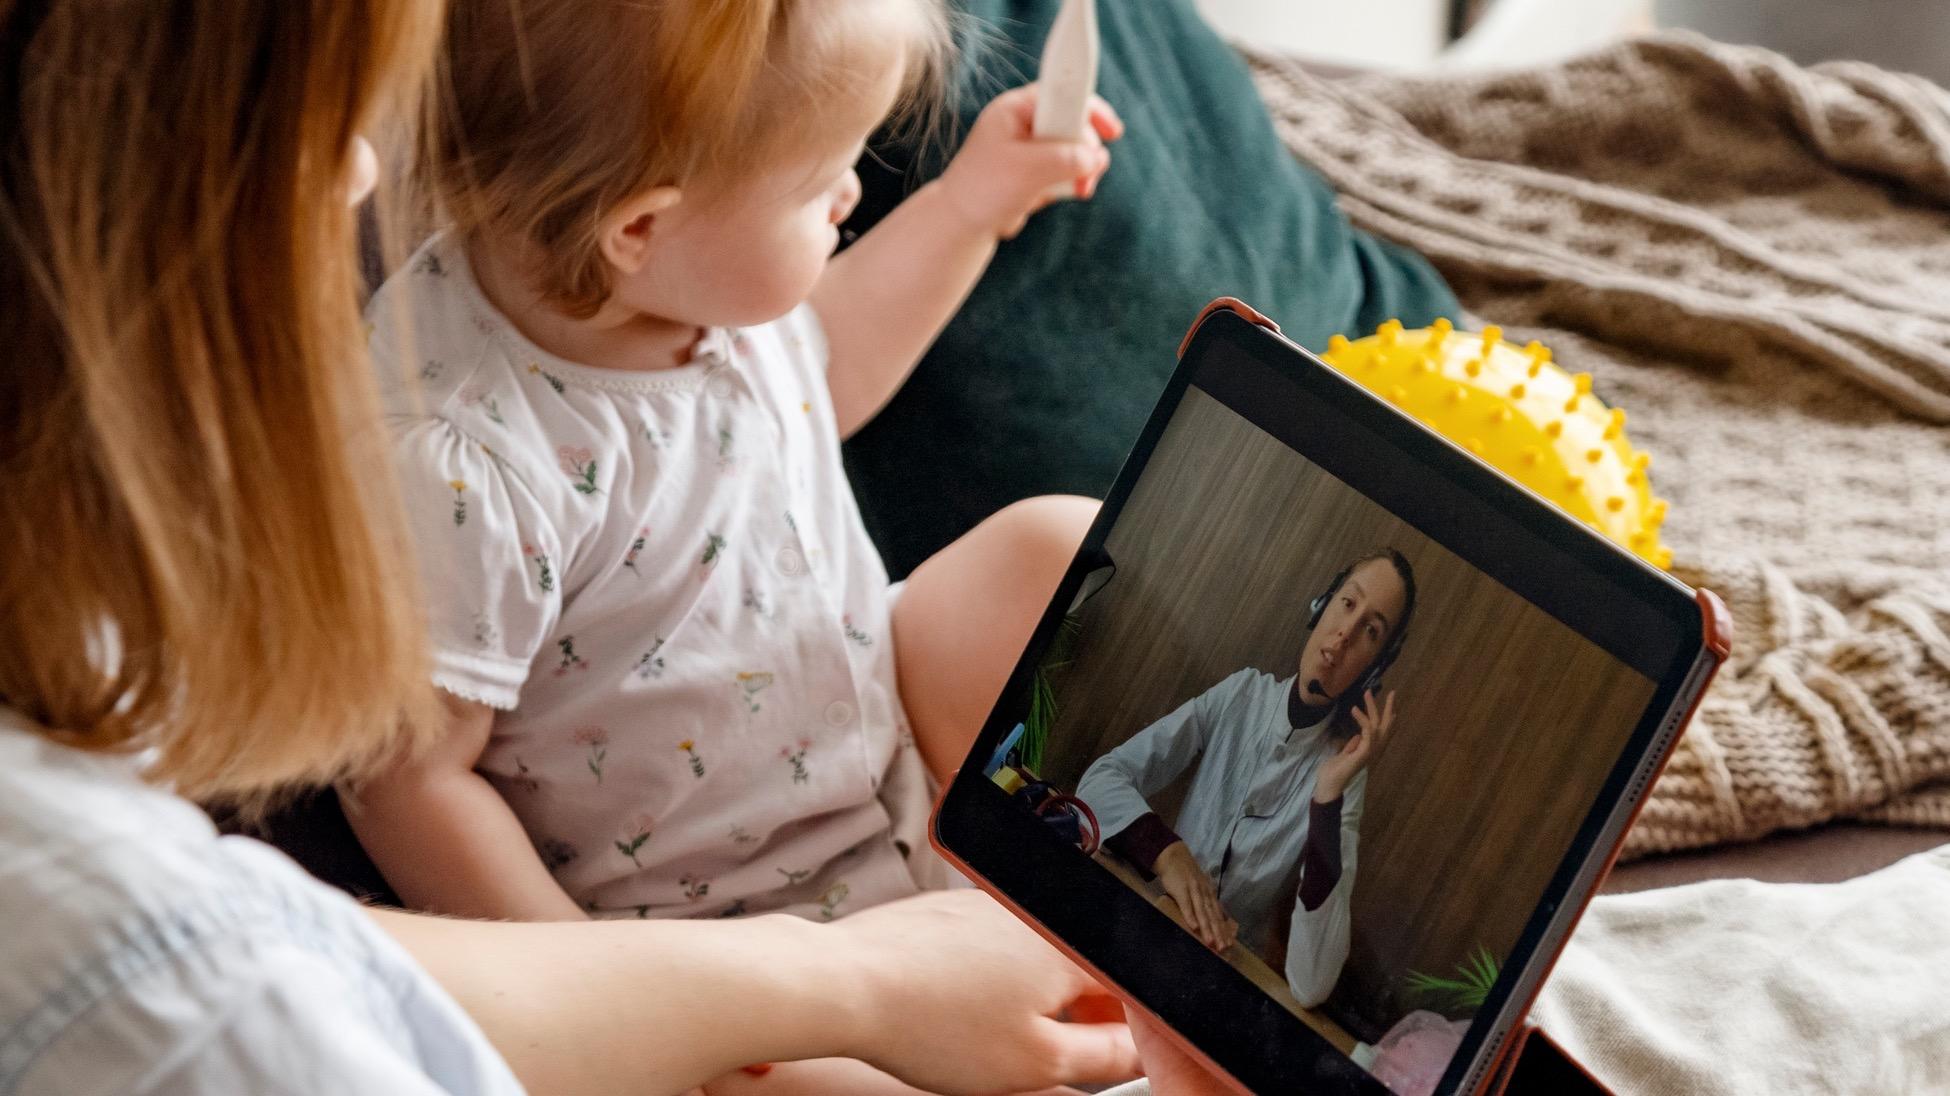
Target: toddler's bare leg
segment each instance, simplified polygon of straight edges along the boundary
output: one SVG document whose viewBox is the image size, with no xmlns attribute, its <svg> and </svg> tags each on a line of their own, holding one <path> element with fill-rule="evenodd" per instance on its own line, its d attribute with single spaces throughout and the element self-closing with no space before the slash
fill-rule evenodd
<svg viewBox="0 0 1950 1096">
<path fill-rule="evenodd" d="M 1048 496 L 1022 501 L 1004 509 L 925 562 L 910 577 L 893 614 L 899 690 L 923 758 L 932 774 L 943 780 L 959 766 L 1098 510 L 1096 501 L 1070 496 Z"/>
</svg>

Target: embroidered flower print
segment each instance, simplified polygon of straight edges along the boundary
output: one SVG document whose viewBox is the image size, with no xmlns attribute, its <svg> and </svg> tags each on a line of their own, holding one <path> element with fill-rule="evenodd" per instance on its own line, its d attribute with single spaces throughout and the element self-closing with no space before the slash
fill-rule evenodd
<svg viewBox="0 0 1950 1096">
<path fill-rule="evenodd" d="M 456 527 L 464 525 L 467 517 L 467 509 L 465 495 L 467 485 L 463 479 L 450 480 L 448 486 L 454 491 L 454 500 L 452 514 L 453 522 Z"/>
<path fill-rule="evenodd" d="M 810 869 L 802 870 L 790 870 L 777 867 L 776 871 L 784 877 L 786 886 L 793 886 L 802 882 L 813 874 Z"/>
<path fill-rule="evenodd" d="M 733 462 L 734 435 L 729 422 L 719 425 L 717 433 L 718 442 L 717 453 L 717 460 L 721 468 L 728 468 Z"/>
<path fill-rule="evenodd" d="M 566 676 L 571 670 L 586 671 L 589 667 L 589 663 L 580 657 L 575 650 L 573 634 L 555 641 L 560 653 L 560 662 L 554 673 L 557 677 Z"/>
<path fill-rule="evenodd" d="M 837 882 L 822 895 L 820 901 L 820 915 L 822 920 L 829 921 L 836 917 L 839 905 L 845 901 L 850 893 L 850 887 L 845 882 Z"/>
<path fill-rule="evenodd" d="M 715 532 L 708 532 L 706 538 L 706 543 L 699 560 L 699 579 L 707 578 L 711 569 L 719 559 L 727 544 L 726 538 Z"/>
<path fill-rule="evenodd" d="M 565 385 L 557 376 L 541 368 L 538 363 L 531 363 L 528 368 L 529 373 L 541 376 L 558 395 L 565 394 Z"/>
<path fill-rule="evenodd" d="M 478 406 L 483 407 L 489 420 L 505 427 L 506 423 L 499 409 L 497 399 L 491 396 L 486 389 L 478 386 L 470 386 L 462 391 L 460 398 L 463 406 Z"/>
<path fill-rule="evenodd" d="M 772 621 L 776 619 L 770 600 L 764 591 L 753 588 L 747 588 L 744 595 L 743 604 L 761 618 L 768 621 Z"/>
<path fill-rule="evenodd" d="M 566 866 L 579 858 L 579 852 L 572 844 L 557 838 L 544 838 L 535 843 L 536 850 L 545 867 L 552 872 Z"/>
<path fill-rule="evenodd" d="M 759 838 L 740 825 L 734 824 L 730 829 L 728 835 L 734 844 L 742 846 L 757 843 Z"/>
<path fill-rule="evenodd" d="M 483 443 L 479 445 L 482 452 L 499 467 L 505 471 L 507 466 L 504 458 L 489 445 Z"/>
<path fill-rule="evenodd" d="M 533 777 L 530 769 L 518 755 L 514 759 L 518 771 L 512 781 L 526 792 L 533 793 L 539 792 L 541 783 Z"/>
<path fill-rule="evenodd" d="M 596 485 L 597 465 L 590 450 L 584 447 L 575 447 L 564 445 L 557 449 L 560 467 L 571 479 L 575 490 L 587 496 L 601 493 Z"/>
<path fill-rule="evenodd" d="M 428 251 L 422 257 L 415 268 L 415 272 L 434 277 L 444 277 L 446 272 L 438 255 L 432 251 Z"/>
<path fill-rule="evenodd" d="M 740 672 L 735 676 L 740 693 L 752 714 L 763 710 L 757 696 L 774 683 L 774 674 L 767 672 Z"/>
<path fill-rule="evenodd" d="M 846 637 L 851 641 L 862 647 L 870 647 L 874 641 L 872 637 L 855 626 L 850 615 L 843 616 L 843 627 Z"/>
<path fill-rule="evenodd" d="M 781 747 L 780 755 L 791 767 L 793 784 L 803 784 L 809 782 L 809 773 L 806 763 L 806 755 L 812 743 L 809 739 L 802 738 L 796 743 L 797 749 L 792 746 Z"/>
<path fill-rule="evenodd" d="M 648 527 L 640 527 L 637 535 L 633 540 L 622 561 L 622 566 L 634 576 L 641 578 L 641 574 L 637 568 L 637 559 L 647 543 Z"/>
<path fill-rule="evenodd" d="M 669 429 L 656 426 L 646 420 L 640 424 L 640 434 L 653 449 L 661 450 L 669 447 L 673 439 L 673 434 Z"/>
<path fill-rule="evenodd" d="M 607 757 L 606 749 L 609 739 L 606 730 L 600 727 L 591 726 L 582 728 L 574 732 L 573 739 L 579 745 L 585 746 L 589 752 L 587 766 L 600 785 L 603 779 L 603 772 Z"/>
<path fill-rule="evenodd" d="M 552 569 L 548 556 L 532 545 L 524 544 L 522 553 L 536 566 L 538 588 L 545 593 L 554 590 L 554 578 Z"/>
<path fill-rule="evenodd" d="M 746 915 L 748 911 L 747 903 L 743 898 L 733 902 L 716 916 L 721 919 L 729 919 L 742 917 Z"/>
<path fill-rule="evenodd" d="M 686 898 L 694 900 L 708 896 L 710 888 L 710 881 L 686 873 L 679 881 L 682 887 Z"/>
<path fill-rule="evenodd" d="M 662 676 L 665 666 L 665 661 L 658 653 L 666 642 L 664 637 L 659 636 L 655 640 L 652 648 L 641 656 L 635 666 L 634 671 L 639 678 L 645 680 Z"/>
<path fill-rule="evenodd" d="M 436 360 L 428 360 L 419 371 L 419 378 L 425 382 L 432 382 L 437 380 L 444 371 L 445 367 L 443 362 Z"/>
<path fill-rule="evenodd" d="M 631 827 L 624 837 L 615 842 L 616 849 L 631 860 L 634 866 L 642 868 L 638 855 L 641 848 L 647 841 L 654 829 L 654 819 L 646 814 L 640 814 L 635 818 Z"/>
<path fill-rule="evenodd" d="M 485 613 L 476 611 L 473 618 L 473 638 L 476 645 L 482 648 L 487 648 L 497 643 L 500 637 L 499 631 L 492 619 Z"/>
<path fill-rule="evenodd" d="M 678 749 L 687 756 L 693 776 L 700 779 L 705 775 L 706 769 L 701 757 L 696 749 L 694 741 L 686 739 L 678 745 Z"/>
</svg>

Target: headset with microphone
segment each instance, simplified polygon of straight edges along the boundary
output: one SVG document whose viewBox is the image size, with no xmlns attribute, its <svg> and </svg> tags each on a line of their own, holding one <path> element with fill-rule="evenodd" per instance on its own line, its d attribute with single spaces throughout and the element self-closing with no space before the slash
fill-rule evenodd
<svg viewBox="0 0 1950 1096">
<path fill-rule="evenodd" d="M 1335 700 L 1336 705 L 1345 702 L 1349 708 L 1356 706 L 1367 692 L 1378 689 L 1382 676 L 1398 657 L 1407 636 L 1414 608 L 1414 592 L 1411 580 L 1402 617 L 1388 642 L 1375 658 L 1362 678 Z M 1345 567 L 1337 573 L 1326 588 L 1309 603 L 1308 631 L 1310 635 L 1320 622 L 1329 604 L 1358 566 L 1378 560 L 1389 560 L 1399 566 L 1407 564 L 1405 559 L 1393 551 L 1373 556 Z"/>
</svg>

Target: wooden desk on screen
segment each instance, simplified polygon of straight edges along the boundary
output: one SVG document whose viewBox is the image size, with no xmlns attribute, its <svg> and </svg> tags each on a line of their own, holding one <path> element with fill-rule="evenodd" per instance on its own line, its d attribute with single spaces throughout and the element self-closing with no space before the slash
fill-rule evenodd
<svg viewBox="0 0 1950 1096">
<path fill-rule="evenodd" d="M 1247 948 L 1236 942 L 1220 956 L 1271 997 L 1289 1010 L 1345 1054 L 1351 1054 L 1358 1041 L 1323 1012 L 1302 1006 L 1293 995 L 1284 977 Z M 1155 881 L 1145 881 L 1126 864 L 1114 856 L 1099 852 L 1093 858 L 1131 888 L 1144 896 L 1181 926 L 1186 924 L 1176 903 Z"/>
</svg>

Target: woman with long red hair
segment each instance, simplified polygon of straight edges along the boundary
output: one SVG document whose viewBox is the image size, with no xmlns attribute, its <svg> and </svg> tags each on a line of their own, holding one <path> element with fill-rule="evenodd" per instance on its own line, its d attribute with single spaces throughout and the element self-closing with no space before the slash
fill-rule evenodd
<svg viewBox="0 0 1950 1096">
<path fill-rule="evenodd" d="M 0 1093 L 345 1093 L 678 1092 L 753 1062 L 845 1054 L 936 1092 L 1006 1091 L 1127 1075 L 1136 1063 L 1125 1028 L 1054 1020 L 1090 983 L 995 904 L 968 891 L 896 902 L 829 926 L 781 917 L 730 923 L 497 924 L 428 919 L 361 908 L 251 839 L 217 836 L 195 801 L 259 810 L 283 789 L 354 778 L 421 744 L 436 723 L 416 591 L 358 314 L 354 201 L 376 172 L 362 133 L 382 134 L 410 113 L 443 13 L 428 0 L 0 0 L 0 547 Z M 966 984 L 955 1000 L 909 987 Z"/>
</svg>

